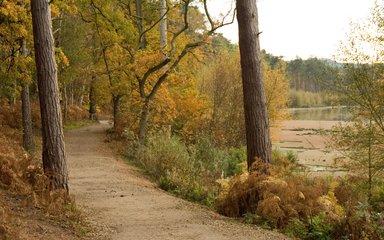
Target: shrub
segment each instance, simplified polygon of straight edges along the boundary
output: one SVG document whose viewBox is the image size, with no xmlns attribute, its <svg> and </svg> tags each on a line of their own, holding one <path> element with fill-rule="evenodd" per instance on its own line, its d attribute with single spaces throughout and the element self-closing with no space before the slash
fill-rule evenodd
<svg viewBox="0 0 384 240">
<path fill-rule="evenodd" d="M 228 150 L 228 158 L 227 158 L 225 163 L 224 164 L 224 178 L 226 178 L 243 173 L 247 171 L 246 164 L 246 149 L 245 147 L 242 147 L 238 148 L 232 148 Z"/>
<path fill-rule="evenodd" d="M 200 147 L 200 151 L 188 149 L 178 138 L 174 137 L 169 138 L 168 136 L 160 134 L 149 138 L 147 146 L 139 148 L 136 156 L 136 160 L 139 164 L 159 185 L 163 189 L 174 193 L 189 200 L 200 202 L 207 205 L 212 205 L 212 201 L 213 197 L 209 190 L 210 185 L 206 184 L 215 174 L 210 173 L 209 170 L 211 168 L 209 159 L 212 157 L 209 149 L 204 150 Z M 197 156 L 203 157 L 203 159 L 199 161 L 192 157 Z"/>
<path fill-rule="evenodd" d="M 244 217 L 247 222 L 279 229 L 290 236 L 304 239 L 384 239 L 384 215 L 373 203 L 368 203 L 363 194 L 358 194 L 362 180 L 355 177 L 337 178 L 316 178 L 304 176 L 284 175 L 279 177 L 274 175 L 270 176 L 261 175 L 256 172 L 236 176 L 229 180 L 228 188 L 222 191 L 217 200 L 217 206 L 219 213 L 232 217 Z M 276 170 L 271 167 L 270 171 L 273 175 Z M 375 196 L 380 197 L 379 191 Z M 381 200 L 375 200 L 376 204 Z"/>
<path fill-rule="evenodd" d="M 162 134 L 149 138 L 147 146 L 137 148 L 136 160 L 158 183 L 161 188 L 172 192 L 186 199 L 199 202 L 211 207 L 215 206 L 220 214 L 232 217 L 243 217 L 245 222 L 256 224 L 268 229 L 277 228 L 290 236 L 305 239 L 380 239 L 384 237 L 384 216 L 379 212 L 382 207 L 383 189 L 375 189 L 370 204 L 361 206 L 361 202 L 367 202 L 365 195 L 360 193 L 365 179 L 358 177 L 338 178 L 324 177 L 311 177 L 299 175 L 295 171 L 298 166 L 296 154 L 275 149 L 273 153 L 273 165 L 270 166 L 256 162 L 252 167 L 255 171 L 249 174 L 245 169 L 245 148 L 224 150 L 216 147 L 208 137 L 200 137 L 194 145 L 187 146 L 180 139 Z M 267 176 L 259 173 L 267 166 L 272 176 Z M 131 141 L 131 148 L 137 145 L 134 137 L 130 137 Z"/>
<path fill-rule="evenodd" d="M 192 167 L 189 155 L 188 150 L 184 144 L 178 139 L 174 137 L 170 138 L 164 135 L 152 136 L 148 141 L 148 145 L 144 149 L 139 149 L 138 156 L 138 161 L 147 172 L 156 179 L 160 179 L 160 177 L 165 177 L 171 174 L 176 171 L 180 173 L 184 172 L 190 175 L 188 172 L 192 171 Z"/>
<path fill-rule="evenodd" d="M 41 163 L 35 163 L 37 160 L 29 156 L 23 149 L 20 142 L 21 136 L 21 131 L 10 127 L 3 118 L 3 111 L 0 115 L 1 130 L 0 133 L 0 224 L 0 239 L 19 239 L 18 229 L 22 220 L 15 217 L 15 212 L 19 211 L 25 208 L 31 208 L 35 214 L 41 212 L 64 221 L 69 224 L 74 224 L 73 227 L 82 219 L 79 211 L 73 208 L 69 209 L 67 207 L 72 200 L 65 191 L 50 191 L 49 186 L 49 180 L 45 175 L 42 168 Z M 22 201 L 9 204 L 10 198 L 6 198 L 7 195 L 15 196 Z M 76 218 L 76 223 L 71 221 Z M 16 124 L 11 126 L 18 127 Z M 16 211 L 13 209 L 20 209 Z"/>
<path fill-rule="evenodd" d="M 305 239 L 308 234 L 308 230 L 306 224 L 304 223 L 300 220 L 296 218 L 292 218 L 294 219 L 290 219 L 288 223 L 284 229 L 284 233 L 288 235 L 290 237 L 295 237 L 301 239 Z"/>
<path fill-rule="evenodd" d="M 220 186 L 216 180 L 232 176 L 243 172 L 246 153 L 244 148 L 232 148 L 228 150 L 217 148 L 213 143 L 209 137 L 202 136 L 196 140 L 196 143 L 188 146 L 176 137 L 170 137 L 164 134 L 155 135 L 149 138 L 146 146 L 138 146 L 136 139 L 127 133 L 128 150 L 126 154 L 127 158 L 134 158 L 136 163 L 146 171 L 159 185 L 163 189 L 174 193 L 186 199 L 199 202 L 212 207 Z"/>
<path fill-rule="evenodd" d="M 204 175 L 206 178 L 214 180 L 220 178 L 223 174 L 223 168 L 226 161 L 227 163 L 228 156 L 225 151 L 219 149 L 215 147 L 212 141 L 207 137 L 202 137 L 198 139 L 196 144 L 190 146 L 191 154 L 194 161 L 194 170 L 197 174 Z"/>
<path fill-rule="evenodd" d="M 272 162 L 273 168 L 272 166 L 271 170 L 275 176 L 289 176 L 297 172 L 297 171 L 299 167 L 298 162 L 298 158 L 296 153 L 292 151 L 286 151 L 288 152 L 283 151 L 278 148 L 274 148 L 272 152 Z"/>
<path fill-rule="evenodd" d="M 309 221 L 308 232 L 304 239 L 313 240 L 327 240 L 331 239 L 331 236 L 333 228 L 332 224 L 329 223 L 324 213 L 322 211 L 321 213 L 309 219 Z"/>
</svg>

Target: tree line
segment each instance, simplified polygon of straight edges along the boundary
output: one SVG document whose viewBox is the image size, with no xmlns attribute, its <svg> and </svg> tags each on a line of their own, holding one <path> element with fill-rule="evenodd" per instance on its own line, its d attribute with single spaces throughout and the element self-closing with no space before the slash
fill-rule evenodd
<svg viewBox="0 0 384 240">
<path fill-rule="evenodd" d="M 173 134 L 179 134 L 193 141 L 193 135 L 203 133 L 204 129 L 198 123 L 209 115 L 210 103 L 209 97 L 197 89 L 197 74 L 206 61 L 216 59 L 218 53 L 230 58 L 239 54 L 234 46 L 215 31 L 232 22 L 236 16 L 233 9 L 218 19 L 211 16 L 207 1 L 194 1 L 190 0 L 174 1 L 116 0 L 112 1 L 90 0 L 65 0 L 50 2 L 41 0 L 23 1 L 3 0 L 1 4 L 0 19 L 1 73 L 0 99 L 6 99 L 10 105 L 22 102 L 24 145 L 27 150 L 33 150 L 32 122 L 30 106 L 30 97 L 34 103 L 39 98 L 42 125 L 43 151 L 43 165 L 52 182 L 52 188 L 67 188 L 67 177 L 62 126 L 62 120 L 66 122 L 69 106 L 74 105 L 88 108 L 90 119 L 95 119 L 99 111 L 111 111 L 113 116 L 113 129 L 116 135 L 120 136 L 127 132 L 133 132 L 139 144 L 144 147 L 148 133 L 167 131 Z M 261 58 L 258 37 L 257 21 L 251 16 L 257 16 L 256 5 L 251 1 L 237 2 L 237 17 L 245 31 L 241 35 L 240 50 L 244 88 L 244 95 L 246 123 L 247 143 L 254 145 L 249 147 L 249 165 L 254 161 L 256 156 L 263 161 L 269 162 L 271 158 L 267 110 L 260 64 Z M 212 112 L 211 130 L 217 120 Z M 265 137 L 261 138 L 254 132 L 258 128 Z"/>
</svg>

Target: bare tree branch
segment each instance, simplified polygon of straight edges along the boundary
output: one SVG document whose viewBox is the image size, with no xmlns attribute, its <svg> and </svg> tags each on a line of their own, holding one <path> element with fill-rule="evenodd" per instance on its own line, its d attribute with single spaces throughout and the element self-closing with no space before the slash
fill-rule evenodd
<svg viewBox="0 0 384 240">
<path fill-rule="evenodd" d="M 188 29 L 189 25 L 188 20 L 188 13 L 189 5 L 191 1 L 192 0 L 187 0 L 185 1 L 184 10 L 184 24 L 183 28 L 182 28 L 177 32 L 173 34 L 173 37 L 171 41 L 171 47 L 170 54 L 168 54 L 172 57 L 174 55 L 175 51 L 175 42 L 178 37 L 184 32 Z"/>
<path fill-rule="evenodd" d="M 177 58 L 175 62 L 168 68 L 166 72 L 161 75 L 158 80 L 155 84 L 147 98 L 149 101 L 153 100 L 154 97 L 161 85 L 167 78 L 171 71 L 175 69 L 178 65 L 179 63 L 189 51 L 195 48 L 196 48 L 204 43 L 205 42 L 201 41 L 199 42 L 188 44 L 186 45 L 183 50 Z"/>
<path fill-rule="evenodd" d="M 146 33 L 150 31 L 164 19 L 164 16 L 165 18 L 170 9 L 168 6 L 166 11 L 165 14 L 164 14 L 153 24 L 147 29 L 142 32 L 139 37 L 139 46 L 141 41 L 141 40 Z"/>
</svg>

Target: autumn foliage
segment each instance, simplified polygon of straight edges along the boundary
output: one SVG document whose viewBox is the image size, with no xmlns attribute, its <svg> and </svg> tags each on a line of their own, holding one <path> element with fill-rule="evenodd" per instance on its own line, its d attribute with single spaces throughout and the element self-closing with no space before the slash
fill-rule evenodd
<svg viewBox="0 0 384 240">
<path fill-rule="evenodd" d="M 23 227 L 28 217 L 28 209 L 36 209 L 32 214 L 39 215 L 48 215 L 57 221 L 62 221 L 72 226 L 74 230 L 77 226 L 77 222 L 82 221 L 82 217 L 75 207 L 69 207 L 74 205 L 72 197 L 68 196 L 66 192 L 49 190 L 49 180 L 44 173 L 41 164 L 41 160 L 33 154 L 31 155 L 24 150 L 21 143 L 22 138 L 20 129 L 21 125 L 18 105 L 10 105 L 2 101 L 2 107 L 0 110 L 0 124 L 1 128 L 0 137 L 0 202 L 2 203 L 0 209 L 0 239 L 25 239 L 25 235 L 21 236 L 24 231 Z M 33 104 L 34 114 L 34 122 L 38 123 L 34 126 L 38 128 L 40 124 L 37 104 Z M 22 215 L 20 209 L 27 209 Z M 76 221 L 68 220 L 70 219 L 77 219 Z"/>
</svg>

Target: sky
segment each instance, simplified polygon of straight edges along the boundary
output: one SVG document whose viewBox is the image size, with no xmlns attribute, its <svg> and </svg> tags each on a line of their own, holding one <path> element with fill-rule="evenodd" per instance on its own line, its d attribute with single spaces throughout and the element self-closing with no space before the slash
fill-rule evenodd
<svg viewBox="0 0 384 240">
<path fill-rule="evenodd" d="M 345 37 L 351 21 L 358 21 L 368 16 L 375 0 L 257 0 L 259 16 L 259 27 L 262 32 L 260 39 L 261 48 L 274 55 L 281 56 L 287 60 L 293 59 L 299 57 L 306 59 L 310 57 L 327 58 L 331 59 L 336 52 L 339 44 Z M 210 0 L 210 8 L 214 15 L 219 16 L 219 12 L 226 13 L 231 5 L 231 0 Z M 230 39 L 234 43 L 238 43 L 238 30 L 237 21 L 233 24 L 225 27 L 220 30 L 226 38 Z"/>
</svg>

